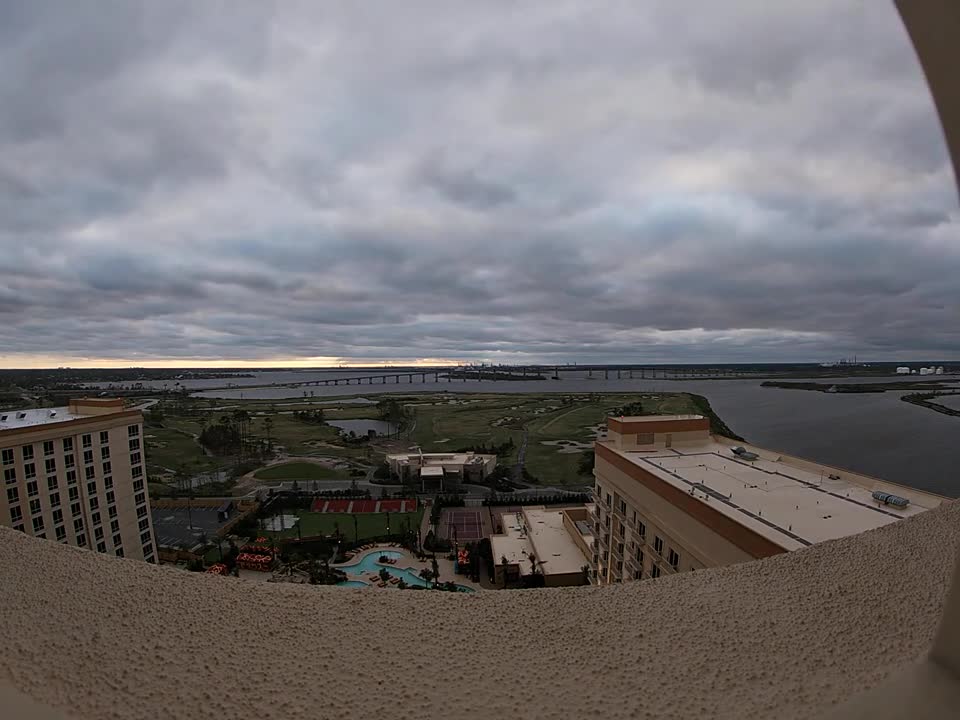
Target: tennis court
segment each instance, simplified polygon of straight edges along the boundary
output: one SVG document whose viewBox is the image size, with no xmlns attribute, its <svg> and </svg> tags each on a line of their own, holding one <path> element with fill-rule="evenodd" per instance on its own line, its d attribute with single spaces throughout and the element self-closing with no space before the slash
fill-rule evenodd
<svg viewBox="0 0 960 720">
<path fill-rule="evenodd" d="M 481 510 L 460 508 L 445 508 L 441 517 L 441 535 L 451 540 L 455 537 L 458 542 L 480 540 L 483 536 L 481 517 Z"/>
</svg>

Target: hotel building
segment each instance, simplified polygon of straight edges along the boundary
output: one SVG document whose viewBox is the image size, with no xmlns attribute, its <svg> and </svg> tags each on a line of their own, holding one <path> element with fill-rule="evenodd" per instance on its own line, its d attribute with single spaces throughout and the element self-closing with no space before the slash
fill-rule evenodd
<svg viewBox="0 0 960 720">
<path fill-rule="evenodd" d="M 770 556 L 876 528 L 941 505 L 943 497 L 733 441 L 710 433 L 709 419 L 697 415 L 608 418 L 607 436 L 595 444 L 594 539 L 591 563 L 594 583 L 607 584 L 732 564 Z"/>
<path fill-rule="evenodd" d="M 124 409 L 122 399 L 75 399 L 66 407 L 1 411 L 0 416 L 0 468 L 3 474 L 5 491 L 0 498 L 0 523 L 31 535 L 114 555 L 154 562 L 156 557 L 145 472 L 141 411 Z"/>
</svg>

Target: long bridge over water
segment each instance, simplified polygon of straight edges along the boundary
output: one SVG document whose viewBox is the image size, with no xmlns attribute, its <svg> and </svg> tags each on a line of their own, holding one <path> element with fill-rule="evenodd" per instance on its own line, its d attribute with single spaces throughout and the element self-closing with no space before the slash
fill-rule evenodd
<svg viewBox="0 0 960 720">
<path fill-rule="evenodd" d="M 484 365 L 397 371 L 389 369 L 365 375 L 308 380 L 292 383 L 281 383 L 270 385 L 290 388 L 335 385 L 389 384 L 414 383 L 417 377 L 422 385 L 428 382 L 509 381 L 548 379 L 560 380 L 562 375 L 574 373 L 587 378 L 618 379 L 674 379 L 743 377 L 748 373 L 730 368 L 714 368 L 694 366 L 590 365 L 580 365 L 526 366 Z"/>
</svg>

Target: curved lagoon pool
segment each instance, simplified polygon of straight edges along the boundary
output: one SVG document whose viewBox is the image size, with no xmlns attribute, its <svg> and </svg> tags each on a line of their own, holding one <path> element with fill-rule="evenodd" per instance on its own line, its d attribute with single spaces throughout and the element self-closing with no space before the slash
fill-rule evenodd
<svg viewBox="0 0 960 720">
<path fill-rule="evenodd" d="M 336 567 L 350 576 L 364 576 L 379 573 L 380 568 L 385 568 L 392 576 L 401 578 L 409 586 L 428 587 L 428 583 L 414 571 L 409 569 L 391 565 L 379 565 L 379 558 L 383 556 L 398 560 L 404 557 L 404 553 L 390 550 L 375 550 L 367 553 L 356 563 Z M 338 584 L 338 586 L 367 586 L 367 584 L 359 581 L 348 580 Z M 474 589 L 457 583 L 458 592 L 474 592 Z"/>
</svg>

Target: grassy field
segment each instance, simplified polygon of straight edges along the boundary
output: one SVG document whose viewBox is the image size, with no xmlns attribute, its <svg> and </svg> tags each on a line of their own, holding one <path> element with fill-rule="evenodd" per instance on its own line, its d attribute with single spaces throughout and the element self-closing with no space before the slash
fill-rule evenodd
<svg viewBox="0 0 960 720">
<path fill-rule="evenodd" d="M 255 478 L 269 480 L 313 480 L 346 478 L 350 475 L 343 470 L 336 469 L 309 462 L 290 462 L 270 466 L 255 472 Z"/>
<path fill-rule="evenodd" d="M 680 414 L 698 412 L 691 396 L 682 393 L 594 394 L 581 393 L 566 395 L 553 394 L 535 395 L 474 395 L 452 398 L 440 396 L 433 402 L 421 402 L 412 407 L 417 420 L 412 439 L 428 452 L 450 451 L 479 444 L 494 445 L 513 439 L 515 450 L 510 456 L 501 458 L 501 464 L 514 464 L 526 428 L 528 435 L 525 468 L 544 485 L 569 485 L 592 484 L 592 477 L 578 472 L 582 451 L 560 452 L 564 447 L 541 443 L 561 441 L 589 444 L 594 438 L 592 427 L 604 422 L 609 412 L 631 403 L 641 402 L 644 414 Z"/>
<path fill-rule="evenodd" d="M 395 532 L 403 526 L 404 521 L 408 522 L 411 529 L 419 528 L 423 512 L 422 508 L 413 513 L 318 513 L 307 511 L 298 511 L 300 530 L 299 535 L 303 537 L 332 534 L 337 530 L 347 538 L 353 541 L 355 532 L 354 518 L 356 518 L 356 528 L 360 539 L 388 535 L 388 520 L 390 529 Z M 289 528 L 279 533 L 264 533 L 268 535 L 276 534 L 282 537 L 298 537 L 297 528 Z"/>
<path fill-rule="evenodd" d="M 607 415 L 628 404 L 641 402 L 643 414 L 680 414 L 701 412 L 694 397 L 684 393 L 620 393 L 458 394 L 433 392 L 416 395 L 393 395 L 407 410 L 413 426 L 401 441 L 352 447 L 344 445 L 335 427 L 299 421 L 291 414 L 299 408 L 322 408 L 327 419 L 377 418 L 377 409 L 371 405 L 320 404 L 311 398 L 276 401 L 195 401 L 187 407 L 200 413 L 194 417 L 167 412 L 163 428 L 147 428 L 147 458 L 152 481 L 157 474 L 184 464 L 194 473 L 230 465 L 234 459 L 206 457 L 194 439 L 205 426 L 241 407 L 251 415 L 249 433 L 256 438 L 267 437 L 266 417 L 273 419 L 270 435 L 277 448 L 291 456 L 332 456 L 369 466 L 380 462 L 388 446 L 393 453 L 418 444 L 427 452 L 441 452 L 482 445 L 491 446 L 513 441 L 513 452 L 500 458 L 501 465 L 513 466 L 526 432 L 528 438 L 525 467 L 543 485 L 590 485 L 593 478 L 578 471 L 582 450 L 576 443 L 590 444 L 593 438 L 592 428 L 603 422 Z M 259 471 L 256 477 L 267 480 L 319 480 L 346 475 L 314 464 L 299 463 Z M 563 441 L 565 445 L 543 445 Z"/>
</svg>

